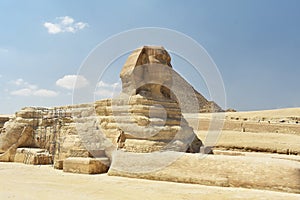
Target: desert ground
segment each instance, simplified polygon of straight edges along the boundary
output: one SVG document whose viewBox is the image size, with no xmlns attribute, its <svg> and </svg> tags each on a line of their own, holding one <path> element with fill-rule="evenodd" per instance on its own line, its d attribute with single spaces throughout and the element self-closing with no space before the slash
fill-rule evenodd
<svg viewBox="0 0 300 200">
<path fill-rule="evenodd" d="M 84 199 L 189 199 L 300 199 L 300 192 L 281 192 L 275 191 L 271 188 L 267 189 L 259 189 L 236 187 L 221 187 L 204 185 L 140 179 L 112 176 L 106 174 L 94 175 L 89 175 L 66 173 L 59 170 L 55 170 L 51 165 L 41 165 L 35 166 L 16 163 L 0 163 L 0 199 Z M 300 108 L 292 108 L 290 109 L 285 109 L 265 111 L 239 112 L 225 113 L 224 122 L 224 126 L 219 135 L 214 150 L 215 155 L 224 160 L 233 158 L 241 162 L 248 160 L 257 161 L 261 163 L 260 167 L 269 166 L 280 168 L 276 170 L 282 170 L 278 164 L 292 166 L 292 170 L 300 170 L 300 125 L 298 121 L 300 118 Z M 199 114 L 195 115 L 184 115 L 190 121 L 198 136 L 205 142 L 208 132 L 209 123 L 207 123 L 211 118 L 212 114 Z M 299 173 L 291 177 L 283 177 L 288 183 L 289 179 L 294 182 L 294 187 L 299 189 L 300 181 Z M 206 170 L 207 173 L 222 174 L 222 170 L 214 172 Z M 275 174 L 268 178 L 269 179 L 276 178 Z M 201 123 L 196 123 L 199 118 Z M 262 171 L 268 172 L 269 168 Z"/>
<path fill-rule="evenodd" d="M 286 108 L 288 109 L 265 110 L 261 111 L 239 112 L 233 112 L 209 114 L 186 114 L 185 116 L 188 120 L 190 124 L 197 132 L 198 137 L 205 143 L 207 143 L 210 136 L 208 136 L 214 132 L 213 128 L 209 127 L 212 118 L 220 119 L 223 123 L 222 130 L 218 131 L 217 138 L 213 140 L 215 149 L 222 149 L 243 151 L 262 152 L 296 155 L 300 155 L 300 108 Z"/>
<path fill-rule="evenodd" d="M 18 199 L 26 200 L 43 199 L 47 200 L 54 199 L 110 199 L 115 200 L 120 199 L 171 199 L 184 199 L 188 200 L 197 199 L 295 199 L 299 199 L 300 195 L 296 194 L 259 190 L 238 188 L 222 187 L 206 186 L 194 184 L 188 184 L 147 180 L 109 176 L 105 174 L 97 175 L 87 175 L 67 173 L 58 170 L 54 170 L 51 166 L 32 166 L 16 163 L 0 163 L 0 183 L 1 181 L 0 196 L 1 199 Z"/>
</svg>

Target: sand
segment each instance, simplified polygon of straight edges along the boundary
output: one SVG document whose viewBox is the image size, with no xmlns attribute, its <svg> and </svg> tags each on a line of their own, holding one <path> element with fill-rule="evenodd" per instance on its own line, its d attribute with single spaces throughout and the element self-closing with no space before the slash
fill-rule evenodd
<svg viewBox="0 0 300 200">
<path fill-rule="evenodd" d="M 264 110 L 258 111 L 254 111 L 236 112 L 229 112 L 225 115 L 228 116 L 236 117 L 253 118 L 263 118 L 261 117 L 270 118 L 281 118 L 296 117 L 300 117 L 300 108 L 284 108 L 282 109 Z"/>
<path fill-rule="evenodd" d="M 79 199 L 106 199 L 145 199 L 162 199 L 166 200 L 177 199 L 195 200 L 202 199 L 296 199 L 300 198 L 299 194 L 284 193 L 278 192 L 237 188 L 205 186 L 193 184 L 187 184 L 147 180 L 116 177 L 112 177 L 105 174 L 99 175 L 88 175 L 65 173 L 61 171 L 52 169 L 52 166 L 33 166 L 15 163 L 0 163 L 0 199 L 19 199 L 25 200 L 29 199 L 50 200 L 70 199 L 74 200 Z"/>
<path fill-rule="evenodd" d="M 230 149 L 245 149 L 269 152 L 274 152 L 278 151 L 279 153 L 283 153 L 292 154 L 296 152 L 300 152 L 300 135 L 291 134 L 269 133 L 255 133 L 249 132 L 227 131 L 221 131 L 217 138 L 212 140 L 217 142 L 213 144 L 216 146 L 222 147 Z M 205 144 L 209 144 L 206 138 L 208 134 L 212 133 L 205 131 L 196 131 L 198 137 L 202 139 Z M 208 136 L 211 137 L 213 136 Z"/>
<path fill-rule="evenodd" d="M 210 118 L 213 114 L 214 116 L 221 115 L 225 115 L 227 119 L 234 118 L 245 118 L 249 119 L 262 118 L 270 119 L 275 118 L 283 118 L 296 117 L 300 118 L 300 108 L 284 108 L 282 109 L 263 110 L 253 111 L 247 111 L 235 112 L 215 113 L 211 114 L 211 113 L 189 114 L 185 114 L 186 117 L 197 116 L 200 118 Z"/>
</svg>

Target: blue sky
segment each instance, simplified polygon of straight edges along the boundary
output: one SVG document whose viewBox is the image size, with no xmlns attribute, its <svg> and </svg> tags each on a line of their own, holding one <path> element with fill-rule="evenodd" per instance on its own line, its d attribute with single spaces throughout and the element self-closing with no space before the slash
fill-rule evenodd
<svg viewBox="0 0 300 200">
<path fill-rule="evenodd" d="M 72 104 L 72 82 L 82 62 L 96 45 L 113 35 L 129 29 L 145 27 L 159 27 L 172 29 L 183 33 L 194 39 L 206 49 L 218 67 L 223 79 L 227 97 L 227 106 L 239 110 L 248 110 L 269 109 L 287 107 L 300 107 L 299 77 L 300 73 L 300 1 L 255 0 L 241 1 L 237 0 L 217 1 L 202 1 L 198 0 L 182 1 L 171 0 L 131 1 L 54 1 L 29 1 L 1 0 L 0 5 L 0 22 L 1 26 L 0 37 L 0 113 L 12 113 L 25 106 L 48 106 Z M 113 64 L 116 70 L 112 70 L 99 86 L 103 91 L 102 96 L 109 95 L 118 80 L 119 72 L 126 57 L 125 56 Z M 183 66 L 184 62 L 179 61 L 174 58 L 173 67 L 186 78 L 189 82 L 209 99 L 209 94 L 202 85 L 201 80 L 195 80 L 192 70 Z M 82 88 L 88 83 L 82 76 Z"/>
</svg>

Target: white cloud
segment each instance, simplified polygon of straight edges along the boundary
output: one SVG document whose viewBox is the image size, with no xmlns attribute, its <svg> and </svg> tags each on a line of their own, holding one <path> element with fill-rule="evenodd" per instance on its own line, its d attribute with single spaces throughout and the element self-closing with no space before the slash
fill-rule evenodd
<svg viewBox="0 0 300 200">
<path fill-rule="evenodd" d="M 44 23 L 44 27 L 47 28 L 49 34 L 56 34 L 65 32 L 69 32 L 74 33 L 87 27 L 88 27 L 88 24 L 83 22 L 76 22 L 75 24 L 75 20 L 72 18 L 68 16 L 63 16 L 65 17 L 57 17 L 55 22 L 54 23 L 50 22 L 46 22 Z"/>
<path fill-rule="evenodd" d="M 61 20 L 61 24 L 66 25 L 64 26 L 72 25 L 74 23 L 74 19 L 68 16 L 64 16 L 66 17 L 58 17 L 60 18 L 57 18 Z"/>
<path fill-rule="evenodd" d="M 24 87 L 28 88 L 32 90 L 36 90 L 38 88 L 37 85 L 31 84 L 25 81 L 21 78 L 19 78 L 19 79 L 11 81 L 11 83 L 17 86 Z"/>
<path fill-rule="evenodd" d="M 111 98 L 115 95 L 120 93 L 121 89 L 121 84 L 119 82 L 113 83 L 107 83 L 103 81 L 99 81 L 101 82 L 98 82 L 96 90 L 94 94 L 95 94 L 96 98 Z"/>
<path fill-rule="evenodd" d="M 109 87 L 112 85 L 104 82 L 105 81 L 101 81 L 97 83 L 97 87 Z"/>
<path fill-rule="evenodd" d="M 58 93 L 54 91 L 45 89 L 40 89 L 33 92 L 34 97 L 35 96 L 46 97 L 54 97 L 58 95 Z"/>
<path fill-rule="evenodd" d="M 103 81 L 101 81 L 97 83 L 97 87 L 108 88 L 120 88 L 121 86 L 122 85 L 118 82 L 112 83 L 107 83 Z"/>
<path fill-rule="evenodd" d="M 18 86 L 22 84 L 23 82 L 24 84 L 24 80 L 20 78 L 19 79 L 12 81 L 12 83 Z"/>
<path fill-rule="evenodd" d="M 29 96 L 33 94 L 31 93 L 33 93 L 31 89 L 27 88 L 23 88 L 25 89 L 21 89 L 13 91 L 10 93 L 11 95 L 20 96 Z"/>
<path fill-rule="evenodd" d="M 4 77 L 2 76 L 4 75 L 0 74 L 0 78 Z"/>
<path fill-rule="evenodd" d="M 80 30 L 81 29 L 82 29 L 88 26 L 88 24 L 87 23 L 79 22 L 75 24 L 75 27 Z"/>
<path fill-rule="evenodd" d="M 89 83 L 87 79 L 83 76 L 79 75 L 65 75 L 63 78 L 59 79 L 56 81 L 56 85 L 67 89 L 72 90 L 74 88 L 81 88 L 86 87 Z"/>
<path fill-rule="evenodd" d="M 37 85 L 31 84 L 27 82 L 20 78 L 16 80 L 9 82 L 21 89 L 13 90 L 15 91 L 10 92 L 11 95 L 18 96 L 29 96 L 46 97 L 53 97 L 58 95 L 58 93 L 54 91 L 45 89 L 39 89 Z"/>
<path fill-rule="evenodd" d="M 57 25 L 49 22 L 45 22 L 44 24 L 44 28 L 45 26 L 48 30 L 48 33 L 51 34 L 56 34 L 62 32 L 62 31 L 60 27 L 60 26 Z"/>
<path fill-rule="evenodd" d="M 54 91 L 45 89 L 40 89 L 36 90 L 28 88 L 24 88 L 22 89 L 21 89 L 10 92 L 11 95 L 18 96 L 29 96 L 46 97 L 54 97 L 58 95 L 58 93 Z"/>
</svg>

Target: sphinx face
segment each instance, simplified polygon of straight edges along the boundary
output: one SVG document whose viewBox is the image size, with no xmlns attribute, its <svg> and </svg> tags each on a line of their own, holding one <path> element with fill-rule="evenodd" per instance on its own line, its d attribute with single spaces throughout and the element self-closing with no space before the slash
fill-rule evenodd
<svg viewBox="0 0 300 200">
<path fill-rule="evenodd" d="M 169 90 L 172 86 L 172 74 L 173 72 L 171 64 L 171 58 L 167 51 L 163 47 L 149 46 L 145 46 L 133 52 L 125 64 L 120 75 L 122 80 L 122 84 L 123 92 L 129 94 L 129 95 L 140 94 L 144 96 L 155 97 L 165 97 L 170 98 Z"/>
<path fill-rule="evenodd" d="M 170 67 L 171 67 L 171 58 L 167 51 L 164 49 L 152 48 L 154 49 L 147 47 L 149 48 L 145 48 L 142 52 L 142 54 L 140 58 L 141 60 L 140 64 L 144 65 L 147 64 L 159 64 L 166 65 Z"/>
</svg>

